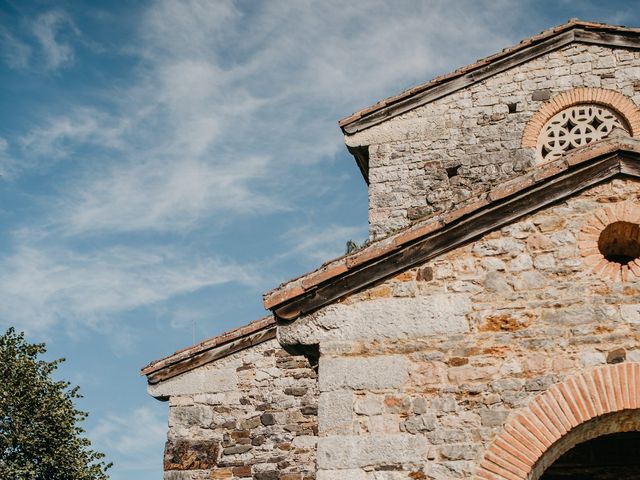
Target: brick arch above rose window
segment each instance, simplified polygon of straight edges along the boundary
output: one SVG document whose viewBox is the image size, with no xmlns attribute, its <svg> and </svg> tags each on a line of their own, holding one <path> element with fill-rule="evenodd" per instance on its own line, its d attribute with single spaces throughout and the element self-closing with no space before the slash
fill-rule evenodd
<svg viewBox="0 0 640 480">
<path fill-rule="evenodd" d="M 581 374 L 569 377 L 537 396 L 524 408 L 513 416 L 488 447 L 475 475 L 476 480 L 528 480 L 534 478 L 533 473 L 544 455 L 566 436 L 585 423 L 614 413 L 640 409 L 640 363 L 627 362 L 614 365 L 609 365 L 595 368 Z"/>
<path fill-rule="evenodd" d="M 626 122 L 629 128 L 631 136 L 635 137 L 640 136 L 640 110 L 632 100 L 619 92 L 613 90 L 598 88 L 581 87 L 560 93 L 544 103 L 540 109 L 534 114 L 525 127 L 522 139 L 522 146 L 526 148 L 535 148 L 542 129 L 547 122 L 557 114 L 566 109 L 580 104 L 592 104 L 604 106 L 618 113 Z"/>
</svg>

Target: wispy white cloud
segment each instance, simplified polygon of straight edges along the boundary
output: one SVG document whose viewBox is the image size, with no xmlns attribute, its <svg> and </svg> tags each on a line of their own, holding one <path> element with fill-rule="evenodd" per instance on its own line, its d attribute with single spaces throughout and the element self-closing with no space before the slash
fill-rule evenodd
<svg viewBox="0 0 640 480">
<path fill-rule="evenodd" d="M 101 324 L 116 322 L 119 315 L 137 308 L 147 307 L 193 291 L 230 282 L 242 284 L 255 284 L 257 276 L 251 269 L 215 258 L 186 255 L 173 248 L 167 247 L 150 248 L 112 247 L 89 253 L 84 253 L 64 247 L 34 247 L 23 246 L 11 255 L 0 260 L 0 267 L 4 273 L 0 279 L 0 289 L 3 299 L 0 305 L 0 317 L 29 330 L 43 332 L 62 322 L 71 325 L 79 323 L 104 328 Z"/>
<path fill-rule="evenodd" d="M 46 69 L 51 70 L 55 70 L 70 65 L 74 62 L 74 49 L 69 41 L 64 39 L 67 33 L 77 34 L 77 30 L 70 16 L 65 12 L 61 10 L 52 10 L 38 16 L 33 22 L 30 30 L 39 44 Z"/>
<path fill-rule="evenodd" d="M 67 194 L 57 206 L 61 222 L 72 232 L 161 230 L 193 228 L 223 212 L 273 214 L 294 204 L 292 184 L 282 178 L 294 174 L 292 169 L 320 163 L 343 149 L 335 121 L 338 116 L 396 90 L 424 72 L 424 79 L 453 65 L 452 52 L 487 53 L 509 41 L 495 29 L 494 21 L 502 15 L 501 7 L 488 2 L 485 15 L 459 29 L 465 9 L 436 1 L 427 8 L 420 3 L 408 2 L 401 9 L 381 1 L 352 4 L 336 2 L 269 2 L 243 12 L 232 1 L 211 2 L 200 0 L 181 2 L 161 0 L 151 4 L 143 17 L 134 50 L 141 60 L 128 91 L 116 95 L 108 111 L 76 104 L 69 112 L 46 119 L 42 125 L 25 134 L 21 140 L 25 152 L 46 161 L 75 153 L 86 143 L 106 149 L 110 168 L 92 168 L 94 172 L 67 186 Z M 37 20 L 40 38 L 55 39 L 56 29 L 74 24 L 66 15 L 54 10 Z M 63 47 L 53 58 L 71 58 Z"/>
<path fill-rule="evenodd" d="M 0 58 L 12 69 L 43 73 L 56 71 L 71 66 L 75 61 L 76 41 L 81 35 L 72 18 L 64 9 L 55 8 L 13 25 L 0 25 Z M 83 46 L 97 47 L 87 44 Z"/>
<path fill-rule="evenodd" d="M 237 162 L 214 164 L 191 159 L 179 160 L 174 164 L 168 159 L 164 165 L 153 161 L 143 162 L 138 165 L 117 166 L 106 173 L 105 177 L 80 186 L 62 203 L 60 223 L 66 233 L 76 235 L 89 232 L 168 231 L 191 229 L 205 216 L 219 216 L 218 225 L 231 220 L 226 214 L 245 214 L 267 209 L 271 211 L 285 207 L 277 205 L 277 199 L 273 199 L 250 188 L 249 182 L 264 176 L 269 160 L 262 157 L 241 159 Z"/>
<path fill-rule="evenodd" d="M 111 413 L 101 417 L 96 426 L 88 432 L 93 445 L 96 450 L 110 453 L 110 458 L 117 456 L 119 460 L 116 471 L 112 473 L 112 478 L 130 478 L 137 472 L 157 469 L 158 459 L 161 456 L 167 429 L 166 419 L 158 412 L 148 407 L 139 407 L 127 413 Z"/>
<path fill-rule="evenodd" d="M 0 178 L 5 179 L 11 178 L 13 174 L 17 167 L 17 163 L 10 151 L 10 147 L 8 141 L 4 138 L 0 136 Z"/>
<path fill-rule="evenodd" d="M 12 69 L 21 70 L 27 68 L 32 54 L 32 48 L 25 42 L 15 36 L 5 29 L 0 28 L 0 56 L 7 65 Z"/>
<path fill-rule="evenodd" d="M 124 148 L 124 138 L 130 123 L 126 118 L 119 118 L 93 107 L 71 105 L 65 113 L 46 118 L 43 122 L 25 133 L 18 140 L 20 147 L 24 153 L 24 157 L 50 161 L 54 159 L 65 159 L 76 154 L 79 149 L 85 146 L 100 147 L 113 150 Z"/>
<path fill-rule="evenodd" d="M 357 243 L 366 236 L 366 229 L 360 226 L 328 225 L 295 225 L 282 236 L 282 240 L 291 246 L 287 251 L 283 253 L 284 258 L 294 257 L 315 264 L 343 255 L 346 250 L 346 242 L 351 240 Z"/>
<path fill-rule="evenodd" d="M 471 2 L 452 6 L 447 2 L 402 2 L 401 6 L 378 0 L 367 2 L 266 2 L 243 7 L 232 1 L 191 0 L 183 2 L 159 0 L 148 5 L 126 52 L 138 60 L 127 81 L 112 91 L 100 92 L 100 105 L 77 102 L 44 116 L 36 126 L 16 137 L 3 152 L 19 151 L 21 168 L 66 163 L 57 176 L 61 182 L 43 215 L 47 227 L 25 226 L 26 234 L 15 237 L 16 251 L 0 261 L 7 280 L 0 280 L 0 289 L 9 300 L 0 310 L 18 309 L 26 325 L 47 326 L 79 320 L 94 326 L 97 319 L 169 301 L 179 295 L 231 281 L 250 282 L 247 267 L 200 256 L 196 250 L 145 244 L 144 235 L 185 233 L 211 235 L 227 224 L 307 208 L 309 192 L 330 196 L 337 184 L 318 181 L 319 166 L 344 149 L 335 119 L 359 107 L 508 44 L 509 19 L 504 17 L 505 2 L 484 2 L 483 14 L 472 17 L 466 11 Z M 264 264 L 273 269 L 297 256 L 317 263 L 344 252 L 345 240 L 364 238 L 363 227 L 296 225 L 283 239 L 282 254 L 275 254 Z M 58 9 L 36 18 L 32 30 L 47 58 L 47 68 L 63 68 L 74 61 L 74 44 L 69 39 L 79 35 L 72 18 Z M 131 234 L 138 235 L 135 248 L 129 244 Z"/>
</svg>

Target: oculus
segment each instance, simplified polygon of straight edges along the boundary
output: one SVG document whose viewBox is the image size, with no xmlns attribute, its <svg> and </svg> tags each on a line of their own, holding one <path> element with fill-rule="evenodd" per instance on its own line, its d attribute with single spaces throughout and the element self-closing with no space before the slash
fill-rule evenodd
<svg viewBox="0 0 640 480">
<path fill-rule="evenodd" d="M 551 117 L 543 127 L 538 140 L 538 157 L 540 161 L 547 161 L 554 160 L 570 151 L 606 137 L 616 128 L 621 128 L 628 134 L 629 130 L 623 118 L 614 111 L 601 105 L 593 104 L 581 104 L 566 109 Z"/>
</svg>

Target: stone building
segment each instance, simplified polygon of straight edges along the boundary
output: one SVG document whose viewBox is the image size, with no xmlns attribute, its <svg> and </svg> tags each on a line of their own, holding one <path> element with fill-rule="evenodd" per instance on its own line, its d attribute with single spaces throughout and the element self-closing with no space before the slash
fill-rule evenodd
<svg viewBox="0 0 640 480">
<path fill-rule="evenodd" d="M 151 396 L 169 401 L 169 430 L 164 461 L 165 479 L 352 480 L 442 479 L 525 480 L 640 478 L 640 156 L 640 30 L 572 20 L 468 66 L 380 102 L 340 121 L 346 143 L 368 183 L 370 239 L 366 246 L 266 293 L 263 304 L 273 315 L 145 366 Z"/>
</svg>

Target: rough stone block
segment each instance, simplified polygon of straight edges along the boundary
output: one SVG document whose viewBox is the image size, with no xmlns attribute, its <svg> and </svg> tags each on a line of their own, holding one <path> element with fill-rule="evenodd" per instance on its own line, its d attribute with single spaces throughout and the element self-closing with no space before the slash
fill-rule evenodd
<svg viewBox="0 0 640 480">
<path fill-rule="evenodd" d="M 213 393 L 228 392 L 236 390 L 237 386 L 237 374 L 235 369 L 217 369 L 206 366 L 191 371 L 165 381 L 156 385 L 149 385 L 148 390 L 149 394 L 156 397 L 168 397 L 176 395 L 186 395 L 208 393 Z"/>
<path fill-rule="evenodd" d="M 321 392 L 343 389 L 370 390 L 380 390 L 399 387 L 405 383 L 408 377 L 409 364 L 406 358 L 400 355 L 382 355 L 367 357 L 332 357 L 320 359 L 319 374 L 319 384 Z"/>
<path fill-rule="evenodd" d="M 339 390 L 330 392 L 322 392 L 319 397 L 318 412 L 318 426 L 320 435 L 350 434 L 353 433 L 353 393 L 350 391 Z"/>
<path fill-rule="evenodd" d="M 319 470 L 317 473 L 317 480 L 342 480 L 346 479 L 353 480 L 367 480 L 367 475 L 363 470 L 359 469 L 349 469 L 347 470 Z"/>
<path fill-rule="evenodd" d="M 210 469 L 216 466 L 220 447 L 218 441 L 200 441 L 178 440 L 170 440 L 166 442 L 164 457 L 164 470 L 199 470 Z"/>
<path fill-rule="evenodd" d="M 289 325 L 280 326 L 279 336 L 284 343 L 320 344 L 328 342 L 379 339 L 412 338 L 469 332 L 469 325 L 465 315 L 471 310 L 471 303 L 467 294 L 434 294 L 427 297 L 405 298 L 387 298 L 361 302 L 354 304 L 334 304 Z"/>
<path fill-rule="evenodd" d="M 640 324 L 640 304 L 629 304 L 625 305 L 620 305 L 620 312 L 623 320 L 630 323 L 635 324 Z"/>
<path fill-rule="evenodd" d="M 384 435 L 335 436 L 320 438 L 318 444 L 317 460 L 319 469 L 349 469 L 365 467 L 403 464 L 408 465 L 417 465 L 425 462 L 427 447 L 425 437 L 405 434 Z"/>
</svg>

